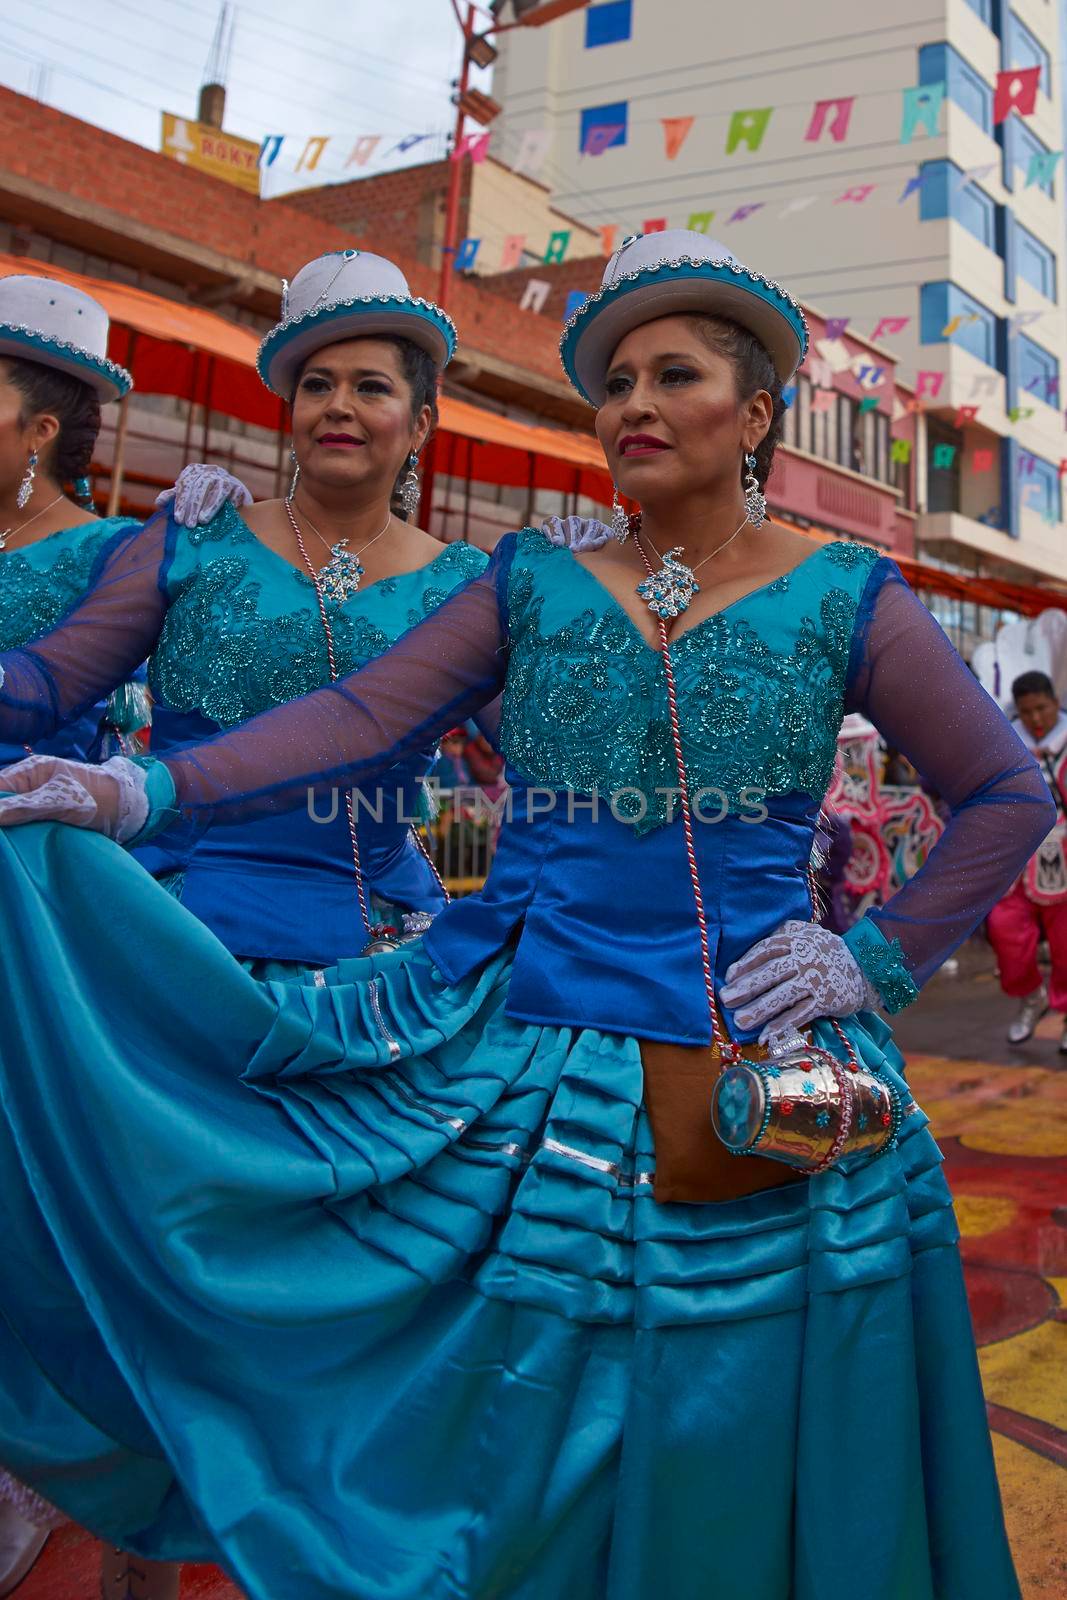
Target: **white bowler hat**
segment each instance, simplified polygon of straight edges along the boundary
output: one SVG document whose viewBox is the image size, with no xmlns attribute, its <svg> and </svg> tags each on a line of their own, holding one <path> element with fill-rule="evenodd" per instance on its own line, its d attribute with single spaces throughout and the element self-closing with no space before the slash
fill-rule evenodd
<svg viewBox="0 0 1067 1600">
<path fill-rule="evenodd" d="M 799 304 L 777 284 L 738 262 L 726 247 L 697 232 L 675 229 L 630 237 L 608 262 L 600 289 L 586 300 L 566 322 L 559 350 L 567 376 L 583 397 L 599 407 L 605 400 L 604 380 L 620 339 L 637 327 L 662 317 L 695 312 L 717 315 L 746 327 L 768 351 L 780 381 L 789 382 L 809 347 L 807 324 Z"/>
<path fill-rule="evenodd" d="M 283 283 L 282 319 L 262 341 L 256 363 L 261 377 L 269 390 L 287 400 L 291 399 L 297 374 L 305 360 L 319 348 L 345 339 L 383 334 L 403 335 L 429 353 L 441 371 L 451 359 L 456 347 L 456 329 L 448 315 L 433 303 L 413 296 L 406 279 L 396 264 L 378 255 L 352 249 L 325 254 L 301 268 L 290 285 Z"/>
<path fill-rule="evenodd" d="M 106 357 L 109 320 L 104 308 L 86 293 L 65 283 L 42 276 L 12 275 L 0 278 L 0 356 L 29 360 L 66 373 L 90 385 L 104 401 L 119 399 L 133 388 L 133 379 L 126 370 Z"/>
</svg>

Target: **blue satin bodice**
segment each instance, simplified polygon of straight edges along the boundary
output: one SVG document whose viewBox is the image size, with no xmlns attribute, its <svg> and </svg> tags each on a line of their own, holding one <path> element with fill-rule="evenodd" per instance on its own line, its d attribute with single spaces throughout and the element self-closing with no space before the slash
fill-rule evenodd
<svg viewBox="0 0 1067 1600">
<path fill-rule="evenodd" d="M 104 518 L 57 531 L 31 545 L 0 552 L 0 652 L 19 647 L 52 629 L 91 587 L 96 571 L 116 543 L 127 536 L 137 524 L 127 518 Z M 34 742 L 33 752 L 80 760 L 97 759 L 107 702 L 102 701 L 89 707 L 51 736 Z M 20 743 L 0 739 L 0 767 L 25 758 L 27 747 Z"/>
<path fill-rule="evenodd" d="M 454 982 L 511 939 L 518 938 L 508 1012 L 529 1021 L 595 1027 L 688 1043 L 708 1042 L 710 1030 L 693 893 L 682 824 L 670 797 L 676 783 L 662 661 L 593 573 L 534 532 L 520 535 L 508 582 L 510 656 L 500 725 L 513 802 L 484 892 L 446 908 L 425 939 L 442 975 Z M 842 542 L 818 549 L 794 571 L 688 629 L 673 647 L 687 775 L 705 819 L 694 824 L 698 868 L 718 981 L 733 960 L 788 918 L 812 916 L 807 874 L 818 812 L 832 773 L 858 602 L 878 553 Z"/>
<path fill-rule="evenodd" d="M 211 522 L 199 528 L 175 528 L 164 580 L 169 603 L 157 647 L 149 663 L 149 682 L 154 695 L 153 752 L 159 755 L 210 736 L 330 681 L 329 662 L 314 588 L 309 578 L 262 543 L 230 504 Z M 347 816 L 342 801 L 208 831 L 178 823 L 135 852 L 153 875 L 171 877 L 183 903 L 238 956 L 325 965 L 359 952 L 368 936 L 359 910 Z M 434 756 L 430 745 L 399 762 L 356 805 L 361 865 L 368 895 L 403 909 L 440 910 L 442 891 L 411 836 L 411 822 L 420 817 L 422 780 Z M 485 555 L 468 545 L 455 542 L 421 569 L 367 585 L 343 604 L 327 601 L 339 673 L 347 673 L 376 657 L 485 565 Z"/>
</svg>

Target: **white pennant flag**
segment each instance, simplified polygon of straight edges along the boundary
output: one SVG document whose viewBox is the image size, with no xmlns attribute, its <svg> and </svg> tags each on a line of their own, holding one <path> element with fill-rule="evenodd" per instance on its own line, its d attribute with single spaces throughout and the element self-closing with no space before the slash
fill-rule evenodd
<svg viewBox="0 0 1067 1600">
<path fill-rule="evenodd" d="M 516 174 L 524 174 L 534 177 L 538 176 L 545 163 L 551 141 L 551 131 L 547 129 L 528 129 L 523 132 L 513 169 Z"/>
</svg>

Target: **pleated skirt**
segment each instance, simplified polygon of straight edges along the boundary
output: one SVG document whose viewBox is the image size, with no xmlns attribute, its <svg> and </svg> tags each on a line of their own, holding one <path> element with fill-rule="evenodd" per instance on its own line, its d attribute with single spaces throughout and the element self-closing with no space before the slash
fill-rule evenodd
<svg viewBox="0 0 1067 1600">
<path fill-rule="evenodd" d="M 890 1153 L 741 1200 L 705 1205 L 656 1204 L 651 1191 L 655 1161 L 636 1039 L 594 1030 L 533 1025 L 508 1018 L 509 953 L 450 985 L 418 945 L 291 982 L 258 981 L 119 848 L 73 829 L 41 824 L 0 833 L 0 1221 L 0 1463 L 98 1534 L 153 1557 L 218 1560 L 254 1600 L 764 1600 L 1013 1600 L 1019 1593 L 1005 1536 L 947 1186 L 923 1113 L 915 1109 Z M 887 1026 L 868 1014 L 845 1024 L 856 1049 L 871 1065 L 903 1069 Z"/>
</svg>

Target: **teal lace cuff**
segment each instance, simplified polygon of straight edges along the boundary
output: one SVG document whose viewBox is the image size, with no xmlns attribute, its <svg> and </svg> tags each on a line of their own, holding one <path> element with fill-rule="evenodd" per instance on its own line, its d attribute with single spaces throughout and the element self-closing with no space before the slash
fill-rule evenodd
<svg viewBox="0 0 1067 1600">
<path fill-rule="evenodd" d="M 176 793 L 173 778 L 165 763 L 158 758 L 142 757 L 132 759 L 146 771 L 145 791 L 149 806 L 148 816 L 144 826 L 134 837 L 126 842 L 126 848 L 133 848 L 144 843 L 156 834 L 170 826 L 178 819 L 179 813 L 176 806 Z"/>
<path fill-rule="evenodd" d="M 899 938 L 888 942 L 874 923 L 865 915 L 844 934 L 844 940 L 864 975 L 878 991 L 886 1011 L 892 1014 L 903 1009 L 917 998 L 919 992 L 904 962 L 903 953 Z"/>
</svg>

